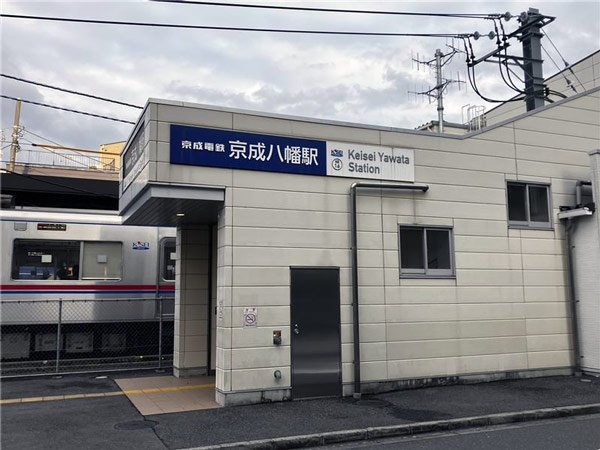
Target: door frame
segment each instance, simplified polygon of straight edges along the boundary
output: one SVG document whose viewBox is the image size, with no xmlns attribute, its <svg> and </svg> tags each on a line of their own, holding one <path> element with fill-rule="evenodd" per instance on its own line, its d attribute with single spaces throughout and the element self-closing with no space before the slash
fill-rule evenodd
<svg viewBox="0 0 600 450">
<path fill-rule="evenodd" d="M 342 351 L 341 306 L 341 289 L 340 266 L 289 266 L 290 271 L 289 294 L 289 317 L 290 339 L 290 395 L 292 400 L 307 400 L 317 398 L 332 398 L 343 397 L 343 376 Z M 294 398 L 294 376 L 292 352 L 292 298 L 291 294 L 292 288 L 292 278 L 291 274 L 293 269 L 318 270 L 335 270 L 337 274 L 338 288 L 339 312 L 338 329 L 337 329 L 339 338 L 338 345 L 339 354 L 338 369 L 339 367 L 338 374 L 339 374 L 338 381 L 339 391 L 337 395 L 312 397 Z"/>
</svg>

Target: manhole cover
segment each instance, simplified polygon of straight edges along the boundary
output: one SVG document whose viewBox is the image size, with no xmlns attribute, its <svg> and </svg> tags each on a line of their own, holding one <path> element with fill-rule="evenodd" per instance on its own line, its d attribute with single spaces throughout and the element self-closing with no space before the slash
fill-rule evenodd
<svg viewBox="0 0 600 450">
<path fill-rule="evenodd" d="M 150 420 L 135 420 L 137 421 L 132 421 L 120 423 L 114 426 L 115 429 L 124 430 L 135 430 L 148 428 L 152 428 L 158 423 Z"/>
</svg>

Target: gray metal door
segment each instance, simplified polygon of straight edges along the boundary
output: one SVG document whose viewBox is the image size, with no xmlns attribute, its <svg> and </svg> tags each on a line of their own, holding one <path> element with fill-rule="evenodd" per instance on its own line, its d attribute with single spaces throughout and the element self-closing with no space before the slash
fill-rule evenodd
<svg viewBox="0 0 600 450">
<path fill-rule="evenodd" d="M 341 383 L 340 303 L 339 268 L 291 268 L 291 358 L 292 380 L 292 397 L 296 399 L 301 398 L 331 396 L 338 396 L 342 394 Z"/>
</svg>

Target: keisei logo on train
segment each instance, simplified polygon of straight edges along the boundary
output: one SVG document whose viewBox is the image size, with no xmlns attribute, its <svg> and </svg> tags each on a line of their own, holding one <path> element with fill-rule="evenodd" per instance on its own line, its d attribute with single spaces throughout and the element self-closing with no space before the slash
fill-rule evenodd
<svg viewBox="0 0 600 450">
<path fill-rule="evenodd" d="M 150 243 L 148 242 L 142 242 L 138 241 L 132 243 L 132 249 L 135 250 L 149 250 L 150 246 Z"/>
</svg>

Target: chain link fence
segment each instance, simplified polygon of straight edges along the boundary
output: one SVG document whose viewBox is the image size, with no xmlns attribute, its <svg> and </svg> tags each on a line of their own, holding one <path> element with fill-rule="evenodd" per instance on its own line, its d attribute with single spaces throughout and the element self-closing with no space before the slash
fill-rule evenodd
<svg viewBox="0 0 600 450">
<path fill-rule="evenodd" d="M 133 369 L 138 368 L 167 368 L 172 365 L 174 332 L 173 313 L 173 298 L 157 298 L 94 300 L 20 300 L 0 302 L 0 377 L 43 374 Z"/>
</svg>

